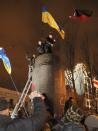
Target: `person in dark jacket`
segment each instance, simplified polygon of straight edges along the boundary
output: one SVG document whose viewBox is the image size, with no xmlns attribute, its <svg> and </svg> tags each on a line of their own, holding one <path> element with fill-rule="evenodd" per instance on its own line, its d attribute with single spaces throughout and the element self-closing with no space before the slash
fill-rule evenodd
<svg viewBox="0 0 98 131">
<path fill-rule="evenodd" d="M 35 92 L 32 92 L 30 95 L 30 99 L 32 99 L 34 107 L 34 111 L 32 117 L 30 118 L 22 118 L 12 119 L 7 115 L 9 114 L 8 111 L 8 104 L 6 100 L 5 99 L 1 99 L 0 102 L 0 131 L 41 131 L 48 118 L 48 113 L 47 113 L 43 98 L 44 98 L 43 96 Z"/>
<path fill-rule="evenodd" d="M 71 97 L 69 97 L 68 100 L 65 101 L 64 108 L 64 115 L 68 109 L 72 106 L 73 102 L 72 100 L 74 99 Z"/>
<path fill-rule="evenodd" d="M 49 34 L 49 35 L 46 39 L 44 47 L 45 51 L 45 53 L 52 53 L 52 47 L 55 45 L 53 44 L 57 41 L 53 38 L 52 34 Z"/>
<path fill-rule="evenodd" d="M 51 100 L 49 99 L 46 93 L 42 93 L 42 94 L 44 98 L 44 100 L 46 107 L 47 110 L 50 114 L 51 115 L 53 116 L 54 115 L 53 110 L 53 104 Z"/>
<path fill-rule="evenodd" d="M 45 48 L 44 50 L 45 46 L 45 43 L 41 41 L 38 41 L 37 51 L 39 55 L 41 55 L 45 53 Z"/>
</svg>

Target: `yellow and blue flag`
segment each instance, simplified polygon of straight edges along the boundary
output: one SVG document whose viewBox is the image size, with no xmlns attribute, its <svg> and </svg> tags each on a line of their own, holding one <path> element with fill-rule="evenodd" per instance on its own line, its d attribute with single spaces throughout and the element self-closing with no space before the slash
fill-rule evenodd
<svg viewBox="0 0 98 131">
<path fill-rule="evenodd" d="M 6 56 L 5 51 L 1 46 L 0 49 L 0 57 L 2 60 L 5 68 L 8 73 L 11 74 L 11 65 L 8 57 Z"/>
<path fill-rule="evenodd" d="M 43 7 L 42 14 L 42 21 L 43 23 L 47 23 L 49 25 L 53 28 L 57 30 L 62 38 L 63 40 L 65 36 L 65 34 L 64 30 L 60 28 L 55 20 L 52 16 L 47 10 L 46 7 Z"/>
</svg>

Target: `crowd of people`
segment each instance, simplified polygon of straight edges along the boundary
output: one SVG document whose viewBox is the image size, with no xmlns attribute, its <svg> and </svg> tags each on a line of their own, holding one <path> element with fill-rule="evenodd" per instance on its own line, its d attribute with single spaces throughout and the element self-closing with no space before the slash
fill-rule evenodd
<svg viewBox="0 0 98 131">
<path fill-rule="evenodd" d="M 69 96 L 68 100 L 65 101 L 64 112 L 63 114 L 62 112 L 62 117 L 58 120 L 54 115 L 54 113 L 51 105 L 45 93 L 41 94 L 34 91 L 35 92 L 31 92 L 29 96 L 32 106 L 34 108 L 32 111 L 32 115 L 31 115 L 28 117 L 22 117 L 18 116 L 17 118 L 12 119 L 9 114 L 9 103 L 5 98 L 1 97 L 0 98 L 0 131 L 98 131 L 98 119 L 95 115 L 91 115 L 87 116 L 86 115 L 75 103 L 74 105 L 73 98 Z"/>
</svg>

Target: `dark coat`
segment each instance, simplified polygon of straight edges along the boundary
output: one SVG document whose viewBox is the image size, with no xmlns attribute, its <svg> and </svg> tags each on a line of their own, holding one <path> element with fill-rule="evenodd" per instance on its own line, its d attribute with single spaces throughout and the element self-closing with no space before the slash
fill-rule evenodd
<svg viewBox="0 0 98 131">
<path fill-rule="evenodd" d="M 45 53 L 45 49 L 44 48 L 45 44 L 43 43 L 40 45 L 38 45 L 37 50 L 38 54 L 40 54 L 40 55 Z"/>
<path fill-rule="evenodd" d="M 65 114 L 67 110 L 71 107 L 73 103 L 71 98 L 70 98 L 65 102 L 64 107 L 64 114 Z"/>
<path fill-rule="evenodd" d="M 47 42 L 46 41 L 44 48 L 45 49 L 45 53 L 52 53 L 52 48 L 51 43 Z"/>
<path fill-rule="evenodd" d="M 0 131 L 41 131 L 41 130 L 43 127 L 48 118 L 48 114 L 46 110 L 46 108 L 44 102 L 40 99 L 42 98 L 35 98 L 34 101 L 34 112 L 32 116 L 32 118 L 17 119 L 11 120 L 12 119 L 6 116 L 0 116 L 0 122 L 1 128 L 0 126 Z"/>
<path fill-rule="evenodd" d="M 52 130 L 53 131 L 86 131 L 84 126 L 83 125 L 78 123 L 78 124 L 73 122 L 69 122 L 67 123 L 63 123 L 65 124 L 60 123 L 56 125 L 55 126 Z"/>
</svg>

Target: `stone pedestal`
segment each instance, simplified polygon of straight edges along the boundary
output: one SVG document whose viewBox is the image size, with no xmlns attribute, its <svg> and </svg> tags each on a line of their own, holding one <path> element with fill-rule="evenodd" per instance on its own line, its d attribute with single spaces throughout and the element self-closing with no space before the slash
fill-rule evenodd
<svg viewBox="0 0 98 131">
<path fill-rule="evenodd" d="M 46 54 L 40 55 L 35 59 L 35 65 L 32 75 L 32 80 L 35 87 L 35 90 L 41 93 L 46 93 L 49 98 L 53 100 L 54 89 L 53 86 L 53 77 L 54 79 L 53 74 L 53 59 L 52 54 L 48 53 L 50 54 Z"/>
</svg>

